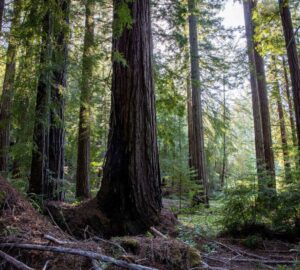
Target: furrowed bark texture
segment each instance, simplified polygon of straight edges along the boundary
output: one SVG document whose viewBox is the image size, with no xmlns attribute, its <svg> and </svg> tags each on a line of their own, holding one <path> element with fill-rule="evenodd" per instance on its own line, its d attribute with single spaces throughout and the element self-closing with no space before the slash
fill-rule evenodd
<svg viewBox="0 0 300 270">
<path fill-rule="evenodd" d="M 189 32 L 190 48 L 191 70 L 192 94 L 192 105 L 193 137 L 194 149 L 193 154 L 191 157 L 191 161 L 192 167 L 196 170 L 197 174 L 197 181 L 201 186 L 202 190 L 198 192 L 199 199 L 195 197 L 196 201 L 193 203 L 202 203 L 209 204 L 208 193 L 208 177 L 207 173 L 205 156 L 204 143 L 204 132 L 202 114 L 202 104 L 201 97 L 200 76 L 199 61 L 198 44 L 197 17 L 195 13 L 196 7 L 195 0 L 188 0 L 189 12 Z"/>
<path fill-rule="evenodd" d="M 50 121 L 49 142 L 49 181 L 49 192 L 55 200 L 64 200 L 64 194 L 62 190 L 64 175 L 64 138 L 65 134 L 64 129 L 64 94 L 67 84 L 67 60 L 68 56 L 67 35 L 67 28 L 69 24 L 69 16 L 70 0 L 58 0 L 57 4 L 63 15 L 62 20 L 58 26 L 58 29 L 54 31 L 54 38 L 56 39 L 55 46 L 52 57 L 52 63 L 54 66 L 51 91 Z M 65 28 L 60 25 L 64 23 L 66 27 Z"/>
<path fill-rule="evenodd" d="M 289 153 L 289 148 L 287 138 L 286 126 L 285 121 L 284 114 L 284 110 L 282 102 L 280 87 L 278 73 L 275 60 L 274 58 L 274 65 L 273 63 L 274 71 L 274 87 L 273 89 L 274 93 L 273 93 L 276 99 L 278 116 L 279 120 L 280 128 L 281 142 L 283 159 L 284 163 L 285 175 L 285 179 L 287 184 L 291 183 L 291 167 Z"/>
<path fill-rule="evenodd" d="M 252 39 L 253 35 L 254 27 L 252 21 L 251 3 L 250 0 L 244 0 L 243 2 L 245 22 L 246 33 L 248 53 L 249 62 L 250 78 L 251 88 L 252 102 L 254 125 L 255 144 L 256 154 L 256 159 L 257 171 L 259 182 L 259 186 L 263 179 L 263 175 L 265 171 L 265 157 L 264 150 L 263 135 L 261 119 L 261 114 L 259 98 L 258 92 L 258 88 L 256 74 L 256 67 L 254 53 L 254 44 Z"/>
<path fill-rule="evenodd" d="M 295 116 L 296 120 L 297 133 L 298 161 L 297 163 L 300 163 L 299 147 L 300 145 L 300 76 L 299 59 L 298 59 L 296 43 L 294 33 L 293 25 L 290 11 L 289 6 L 289 0 L 279 0 L 280 13 L 283 29 L 287 51 L 288 61 L 290 71 L 292 87 L 294 103 Z"/>
<path fill-rule="evenodd" d="M 50 93 L 51 89 L 50 84 L 50 75 L 48 70 L 50 65 L 50 61 L 52 56 L 52 46 L 51 42 L 52 28 L 52 24 L 50 10 L 48 10 L 43 19 L 43 26 L 42 45 L 40 55 L 40 72 L 37 89 L 37 98 L 35 112 L 35 119 L 33 139 L 34 146 L 33 147 L 31 169 L 31 173 L 28 192 L 45 196 L 50 196 L 48 189 L 49 183 L 49 170 L 48 172 L 49 164 L 49 133 L 50 113 L 49 109 L 50 105 Z M 44 0 L 44 4 L 48 6 L 48 0 Z"/>
<path fill-rule="evenodd" d="M 90 178 L 89 174 L 90 166 L 90 110 L 92 81 L 93 69 L 93 57 L 94 35 L 94 23 L 93 14 L 94 4 L 94 0 L 88 0 L 86 3 L 86 15 L 85 28 L 84 49 L 83 54 L 82 73 L 81 96 L 79 123 L 78 144 L 77 169 L 76 184 L 76 197 L 83 198 L 90 198 Z"/>
<path fill-rule="evenodd" d="M 112 233 L 117 234 L 129 233 L 133 234 L 146 231 L 150 226 L 158 222 L 161 208 L 162 208 L 160 183 L 160 174 L 156 133 L 155 102 L 152 68 L 152 37 L 150 15 L 150 0 L 136 0 L 127 4 L 131 14 L 133 21 L 132 27 L 123 29 L 122 33 L 115 33 L 113 40 L 113 52 L 120 52 L 126 61 L 125 65 L 119 61 L 113 61 L 112 98 L 109 141 L 103 175 L 103 182 L 97 197 L 100 208 L 112 222 Z M 117 9 L 122 0 L 114 0 L 114 22 L 118 24 Z"/>
<path fill-rule="evenodd" d="M 64 131 L 63 127 L 64 117 L 64 92 L 66 85 L 67 50 L 66 33 L 66 29 L 63 25 L 68 26 L 69 0 L 57 1 L 56 3 L 63 16 L 59 22 L 54 22 L 55 16 L 49 6 L 49 0 L 45 0 L 44 3 L 48 10 L 44 17 L 42 43 L 40 62 L 41 69 L 38 83 L 34 134 L 33 139 L 34 145 L 32 157 L 31 174 L 29 185 L 29 193 L 40 195 L 47 199 L 56 200 L 62 200 L 64 196 L 62 190 L 64 162 Z"/>
<path fill-rule="evenodd" d="M 272 145 L 273 145 L 272 140 L 271 124 L 270 120 L 269 105 L 267 89 L 265 74 L 265 66 L 264 61 L 260 54 L 255 50 L 254 54 L 256 66 L 257 76 L 258 93 L 259 97 L 261 114 L 262 127 L 264 147 L 266 174 L 268 181 L 267 186 L 270 188 L 276 188 L 275 172 L 274 155 Z"/>
</svg>

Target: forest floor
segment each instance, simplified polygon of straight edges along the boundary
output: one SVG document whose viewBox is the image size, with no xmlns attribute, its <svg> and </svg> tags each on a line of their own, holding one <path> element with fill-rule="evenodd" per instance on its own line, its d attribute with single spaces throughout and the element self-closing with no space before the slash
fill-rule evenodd
<svg viewBox="0 0 300 270">
<path fill-rule="evenodd" d="M 240 269 L 244 270 L 257 269 L 300 269 L 296 266 L 300 259 L 300 249 L 294 244 L 282 241 L 259 239 L 247 239 L 251 242 L 252 250 L 245 240 L 227 237 L 217 237 L 220 230 L 218 219 L 220 214 L 217 203 L 210 208 L 203 211 L 191 213 L 186 212 L 179 215 L 178 234 L 174 239 L 163 230 L 161 235 L 151 231 L 145 235 L 130 237 L 116 237 L 109 240 L 90 235 L 85 239 L 78 240 L 73 236 L 63 231 L 56 225 L 55 221 L 39 212 L 39 207 L 30 201 L 13 188 L 4 180 L 0 178 L 0 249 L 19 261 L 24 263 L 29 267 L 20 269 L 41 269 L 45 270 L 90 269 L 98 270 L 103 269 L 147 269 L 145 268 L 134 268 L 134 264 L 140 267 L 146 266 L 162 270 L 181 270 L 200 269 L 223 270 Z M 91 256 L 71 255 L 65 253 L 66 249 L 70 250 L 91 252 L 92 256 L 101 254 L 106 262 L 99 264 L 99 258 L 93 260 Z M 4 259 L 0 251 L 0 270 L 6 270 L 15 269 Z M 174 200 L 164 200 L 165 205 L 174 210 L 178 201 Z M 36 246 L 41 247 L 44 250 L 36 250 Z M 24 249 L 24 244 L 31 245 Z M 121 263 L 123 267 L 115 266 Z M 23 243 L 23 247 L 16 247 Z M 252 247 L 255 241 L 255 248 Z M 53 249 L 58 249 L 54 253 Z"/>
</svg>

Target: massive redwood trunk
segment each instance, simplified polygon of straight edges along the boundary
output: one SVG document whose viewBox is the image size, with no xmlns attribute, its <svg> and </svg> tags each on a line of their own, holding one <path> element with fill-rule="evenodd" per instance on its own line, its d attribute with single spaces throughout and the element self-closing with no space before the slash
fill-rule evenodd
<svg viewBox="0 0 300 270">
<path fill-rule="evenodd" d="M 50 192 L 55 200 L 64 200 L 64 192 L 62 191 L 64 175 L 64 100 L 64 94 L 67 84 L 67 69 L 68 47 L 69 12 L 70 4 L 70 0 L 57 0 L 57 5 L 61 13 L 62 18 L 59 23 L 58 28 L 54 33 L 55 45 L 52 57 L 52 65 L 54 65 L 52 82 L 51 93 L 50 116 L 49 147 L 49 174 L 50 179 L 49 186 Z M 62 27 L 64 23 L 66 27 Z"/>
<path fill-rule="evenodd" d="M 112 97 L 109 142 L 103 174 L 102 186 L 97 196 L 99 207 L 111 221 L 111 228 L 113 233 L 118 234 L 130 233 L 132 234 L 146 231 L 150 226 L 158 222 L 162 203 L 161 199 L 160 178 L 156 132 L 155 103 L 152 66 L 152 39 L 150 15 L 150 0 L 135 0 L 127 4 L 131 14 L 133 22 L 131 26 L 120 29 L 120 22 L 117 13 L 120 3 L 125 4 L 120 0 L 114 0 L 114 24 L 113 53 L 120 53 L 126 62 L 114 60 L 113 64 Z"/>
<path fill-rule="evenodd" d="M 76 197 L 83 198 L 90 198 L 90 181 L 89 177 L 90 163 L 90 117 L 91 95 L 93 68 L 93 62 L 94 30 L 94 0 L 87 0 L 86 5 L 85 32 L 84 45 L 82 69 L 82 76 L 80 106 L 79 124 L 78 141 L 77 169 L 76 182 Z"/>
<path fill-rule="evenodd" d="M 254 53 L 254 43 L 252 38 L 253 34 L 254 28 L 252 20 L 252 6 L 253 2 L 250 0 L 243 0 L 244 11 L 245 23 L 247 42 L 248 53 L 249 63 L 250 77 L 252 100 L 252 104 L 254 124 L 255 142 L 256 156 L 256 160 L 258 179 L 259 187 L 262 188 L 264 179 L 264 174 L 266 169 L 265 166 L 265 157 L 264 150 L 263 135 L 261 119 L 261 114 L 259 98 L 258 92 L 258 88 L 256 74 L 256 67 Z"/>
<path fill-rule="evenodd" d="M 44 34 L 42 38 L 40 57 L 40 64 L 41 68 L 37 88 L 37 96 L 35 112 L 35 120 L 33 138 L 33 146 L 31 168 L 31 173 L 29 183 L 29 188 L 28 192 L 30 193 L 41 195 L 45 197 L 52 197 L 49 193 L 49 133 L 50 113 L 49 109 L 50 105 L 50 94 L 51 90 L 50 83 L 50 75 L 48 69 L 44 67 L 50 66 L 52 54 L 52 47 L 51 43 L 52 27 L 50 22 L 51 14 L 49 8 L 44 16 L 42 29 Z M 44 0 L 45 5 L 49 4 L 48 0 Z"/>
<path fill-rule="evenodd" d="M 29 193 L 41 195 L 45 198 L 59 200 L 63 199 L 62 184 L 64 164 L 64 130 L 63 126 L 64 116 L 64 91 L 66 86 L 67 46 L 66 40 L 68 20 L 69 4 L 69 0 L 56 1 L 56 8 L 61 11 L 59 14 L 64 17 L 57 19 L 58 21 L 54 22 L 54 14 L 55 8 L 50 4 L 49 0 L 44 0 L 44 4 L 47 10 L 43 20 L 43 25 L 42 46 L 40 56 L 40 64 L 41 68 L 37 91 L 37 98 L 35 114 L 35 121 L 33 141 L 34 145 L 32 156 L 31 175 L 29 183 Z"/>
<path fill-rule="evenodd" d="M 297 132 L 297 136 L 298 158 L 297 163 L 300 163 L 299 146 L 300 148 L 300 74 L 299 61 L 297 52 L 297 48 L 295 40 L 293 25 L 290 11 L 289 6 L 289 0 L 279 0 L 280 14 L 284 33 L 287 52 L 292 85 L 294 104 Z"/>
<path fill-rule="evenodd" d="M 19 25 L 21 8 L 21 0 L 15 0 L 14 3 L 13 13 L 10 36 L 8 42 L 8 46 L 6 58 L 6 65 L 1 98 L 0 103 L 0 171 L 7 173 L 8 171 L 8 161 L 10 141 L 10 130 L 11 122 L 12 104 L 14 93 L 14 85 L 16 69 L 16 59 L 18 44 L 17 46 L 16 30 Z"/>
<path fill-rule="evenodd" d="M 188 6 L 190 15 L 189 16 L 189 31 L 190 49 L 191 71 L 192 93 L 192 109 L 193 145 L 194 151 L 192 152 L 191 161 L 192 167 L 196 170 L 197 176 L 196 180 L 201 185 L 201 189 L 198 193 L 194 198 L 194 203 L 197 204 L 201 203 L 209 204 L 208 191 L 208 179 L 205 156 L 204 141 L 204 132 L 202 114 L 202 105 L 201 96 L 200 77 L 199 62 L 198 41 L 197 20 L 196 9 L 196 5 L 195 0 L 188 0 Z"/>
</svg>

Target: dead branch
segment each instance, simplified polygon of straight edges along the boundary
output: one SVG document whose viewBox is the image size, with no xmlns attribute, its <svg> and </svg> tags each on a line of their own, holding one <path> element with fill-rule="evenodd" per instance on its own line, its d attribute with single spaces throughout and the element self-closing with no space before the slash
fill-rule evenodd
<svg viewBox="0 0 300 270">
<path fill-rule="evenodd" d="M 91 239 L 95 241 L 101 242 L 109 244 L 118 248 L 125 254 L 127 254 L 126 250 L 120 245 L 112 241 L 107 240 L 100 238 L 96 236 L 91 238 Z"/>
<path fill-rule="evenodd" d="M 150 227 L 150 231 L 155 235 L 159 237 L 161 237 L 165 239 L 169 239 L 168 238 L 167 236 L 163 234 L 155 228 L 154 227 Z"/>
<path fill-rule="evenodd" d="M 195 270 L 200 269 L 198 270 L 205 268 L 203 269 L 216 270 L 228 270 L 228 268 L 218 267 L 214 267 L 209 265 L 205 262 L 203 261 L 202 263 L 203 265 L 204 266 L 200 267 L 189 269 L 191 270 Z"/>
<path fill-rule="evenodd" d="M 0 257 L 2 258 L 10 264 L 14 266 L 16 269 L 23 270 L 34 270 L 34 269 L 29 267 L 23 263 L 17 260 L 11 256 L 1 251 L 0 252 Z"/>
<path fill-rule="evenodd" d="M 126 262 L 121 260 L 118 260 L 112 257 L 90 251 L 72 248 L 61 247 L 53 246 L 46 246 L 34 244 L 27 244 L 5 243 L 1 243 L 0 248 L 17 248 L 31 250 L 35 250 L 52 252 L 57 253 L 63 253 L 85 257 L 94 260 L 98 260 L 104 262 L 113 264 L 127 269 L 138 270 L 157 270 L 159 269 L 147 267 L 145 266 Z"/>
<path fill-rule="evenodd" d="M 267 264 L 282 265 L 299 264 L 300 264 L 300 261 L 296 261 L 278 260 L 268 260 L 250 259 L 246 259 L 232 258 L 234 259 L 229 259 L 229 261 L 242 262 L 258 263 L 263 264 Z"/>
<path fill-rule="evenodd" d="M 60 240 L 50 235 L 44 235 L 43 237 L 48 240 L 52 242 L 60 245 L 71 244 L 75 244 L 75 242 L 71 241 L 66 241 Z"/>
</svg>

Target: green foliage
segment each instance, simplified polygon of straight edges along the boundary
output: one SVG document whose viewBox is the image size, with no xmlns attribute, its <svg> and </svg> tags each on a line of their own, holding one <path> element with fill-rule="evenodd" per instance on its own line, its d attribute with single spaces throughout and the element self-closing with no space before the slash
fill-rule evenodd
<svg viewBox="0 0 300 270">
<path fill-rule="evenodd" d="M 222 223 L 224 227 L 227 231 L 231 233 L 242 232 L 249 226 L 260 224 L 267 222 L 267 211 L 258 201 L 258 193 L 256 185 L 256 180 L 255 176 L 250 176 L 252 177 L 245 178 L 238 181 L 235 187 L 228 188 L 225 192 L 225 196 L 223 210 L 224 215 L 223 216 Z"/>
<path fill-rule="evenodd" d="M 130 5 L 132 4 L 133 0 L 122 0 L 118 2 L 118 4 L 115 9 L 115 18 L 113 27 L 114 33 L 114 37 L 119 37 L 125 29 L 130 29 L 132 26 L 133 22 L 129 6 Z"/>
<path fill-rule="evenodd" d="M 251 249 L 255 249 L 263 246 L 263 240 L 261 236 L 255 235 L 251 235 L 249 236 L 244 239 L 243 238 L 242 244 L 248 248 Z"/>
<path fill-rule="evenodd" d="M 290 185 L 286 191 L 280 193 L 277 197 L 277 208 L 275 213 L 273 217 L 273 226 L 275 231 L 283 233 L 288 233 L 293 231 L 296 233 L 300 233 L 300 204 L 299 183 Z"/>
</svg>

